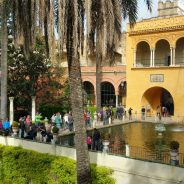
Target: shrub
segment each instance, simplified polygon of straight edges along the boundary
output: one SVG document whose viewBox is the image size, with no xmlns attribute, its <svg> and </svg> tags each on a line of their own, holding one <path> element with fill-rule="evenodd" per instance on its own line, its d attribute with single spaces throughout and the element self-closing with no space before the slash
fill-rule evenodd
<svg viewBox="0 0 184 184">
<path fill-rule="evenodd" d="M 170 144 L 170 149 L 173 150 L 178 150 L 179 148 L 179 143 L 176 141 L 171 141 Z"/>
<path fill-rule="evenodd" d="M 43 154 L 28 150 L 17 147 L 5 147 L 0 145 L 0 164 L 3 163 L 0 168 L 0 183 L 6 184 L 26 184 L 30 183 L 35 184 L 75 184 L 76 180 L 76 165 L 75 161 L 65 157 L 60 157 L 47 154 Z M 114 184 L 115 182 L 111 175 L 113 172 L 112 170 L 104 167 L 98 167 L 92 163 L 91 168 L 92 184 Z"/>
<path fill-rule="evenodd" d="M 18 122 L 14 121 L 12 123 L 12 127 L 18 127 Z"/>
<path fill-rule="evenodd" d="M 48 177 L 48 183 L 51 184 L 75 184 L 76 178 L 76 165 L 74 161 L 65 157 L 59 157 L 53 161 L 51 165 L 50 170 Z"/>
<path fill-rule="evenodd" d="M 44 117 L 48 117 L 48 119 L 52 117 L 52 115 L 58 112 L 60 112 L 62 116 L 66 113 L 64 112 L 68 112 L 69 110 L 69 108 L 60 106 L 58 105 L 46 104 L 42 104 L 41 106 L 40 104 L 39 111 L 42 115 Z"/>
<path fill-rule="evenodd" d="M 92 180 L 92 184 L 115 184 L 115 180 L 110 176 L 113 174 L 113 170 L 105 167 L 100 167 L 95 164 L 91 164 L 91 172 Z"/>
</svg>

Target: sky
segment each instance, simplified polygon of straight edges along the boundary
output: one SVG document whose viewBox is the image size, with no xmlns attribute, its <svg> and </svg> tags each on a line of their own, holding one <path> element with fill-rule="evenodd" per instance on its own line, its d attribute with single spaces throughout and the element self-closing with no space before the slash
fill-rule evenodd
<svg viewBox="0 0 184 184">
<path fill-rule="evenodd" d="M 139 20 L 143 19 L 157 16 L 157 10 L 158 0 L 152 0 L 153 4 L 152 2 L 152 13 L 150 13 L 149 9 L 148 11 L 146 5 L 145 0 L 138 0 L 138 8 L 139 6 L 138 13 L 138 20 Z"/>
<path fill-rule="evenodd" d="M 138 10 L 139 15 L 138 13 L 138 18 L 139 20 L 143 19 L 157 16 L 157 10 L 158 4 L 158 0 L 152 0 L 153 4 L 152 5 L 152 13 L 151 13 L 147 10 L 145 4 L 146 6 L 145 0 L 138 0 L 139 12 Z M 181 6 L 184 10 L 184 0 L 179 0 L 180 7 Z M 167 0 L 161 0 L 164 2 Z M 172 1 L 174 0 L 170 0 Z"/>
<path fill-rule="evenodd" d="M 141 19 L 146 19 L 148 18 L 157 16 L 157 8 L 158 0 L 152 0 L 153 4 L 152 2 L 152 12 L 149 11 L 146 6 L 145 0 L 138 0 L 138 21 L 143 20 Z M 126 29 L 126 24 L 128 21 L 127 19 L 124 23 L 123 21 L 122 30 L 123 31 L 127 30 Z"/>
<path fill-rule="evenodd" d="M 147 19 L 153 17 L 155 17 L 159 14 L 157 14 L 158 2 L 160 0 L 152 0 L 152 12 L 149 11 L 146 6 L 146 2 L 145 1 L 147 0 L 138 0 L 138 20 L 136 21 L 141 21 L 143 19 Z M 128 21 L 127 19 L 124 23 L 123 21 L 122 31 L 125 31 L 126 29 L 126 24 Z M 184 10 L 184 0 L 179 0 L 180 6 L 183 7 Z M 167 0 L 161 0 L 164 2 Z M 174 0 L 170 0 L 172 1 Z"/>
</svg>

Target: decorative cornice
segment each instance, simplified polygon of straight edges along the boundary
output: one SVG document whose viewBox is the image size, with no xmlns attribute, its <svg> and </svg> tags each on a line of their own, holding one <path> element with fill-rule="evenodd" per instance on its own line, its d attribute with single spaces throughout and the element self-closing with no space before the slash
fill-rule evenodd
<svg viewBox="0 0 184 184">
<path fill-rule="evenodd" d="M 129 34 L 131 36 L 139 35 L 150 34 L 155 33 L 166 32 L 173 31 L 184 30 L 184 25 L 177 25 L 179 26 L 174 26 L 161 28 L 149 29 L 134 31 L 130 31 Z"/>
</svg>

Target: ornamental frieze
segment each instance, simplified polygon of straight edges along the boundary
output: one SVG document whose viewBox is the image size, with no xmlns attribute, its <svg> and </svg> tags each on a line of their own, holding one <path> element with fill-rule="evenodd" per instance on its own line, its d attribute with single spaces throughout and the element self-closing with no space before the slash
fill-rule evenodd
<svg viewBox="0 0 184 184">
<path fill-rule="evenodd" d="M 136 24 L 133 29 L 128 28 L 127 32 L 128 31 L 130 36 L 137 35 L 152 33 L 164 32 L 168 31 L 183 30 L 184 30 L 184 16 L 180 16 L 176 17 L 172 17 L 163 19 L 150 19 L 144 20 L 140 22 L 136 23 Z"/>
</svg>

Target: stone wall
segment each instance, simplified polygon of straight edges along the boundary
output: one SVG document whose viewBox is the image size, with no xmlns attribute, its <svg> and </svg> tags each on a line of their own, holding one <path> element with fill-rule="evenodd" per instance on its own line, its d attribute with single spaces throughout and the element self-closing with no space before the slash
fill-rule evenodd
<svg viewBox="0 0 184 184">
<path fill-rule="evenodd" d="M 114 171 L 114 176 L 117 184 L 138 184 L 136 183 L 145 184 L 171 184 L 180 183 L 180 184 L 184 183 L 184 177 L 183 173 L 184 169 L 182 168 L 166 165 L 155 163 L 148 162 L 116 156 L 100 153 L 90 152 L 90 162 L 99 165 L 108 167 L 112 168 L 115 172 Z M 66 147 L 57 146 L 49 144 L 40 143 L 11 138 L 13 137 L 4 137 L 0 136 L 0 144 L 11 146 L 19 146 L 23 148 L 28 149 L 34 150 L 41 153 L 47 153 L 55 155 L 64 156 L 68 157 L 72 159 L 76 160 L 76 153 L 75 149 Z"/>
</svg>

